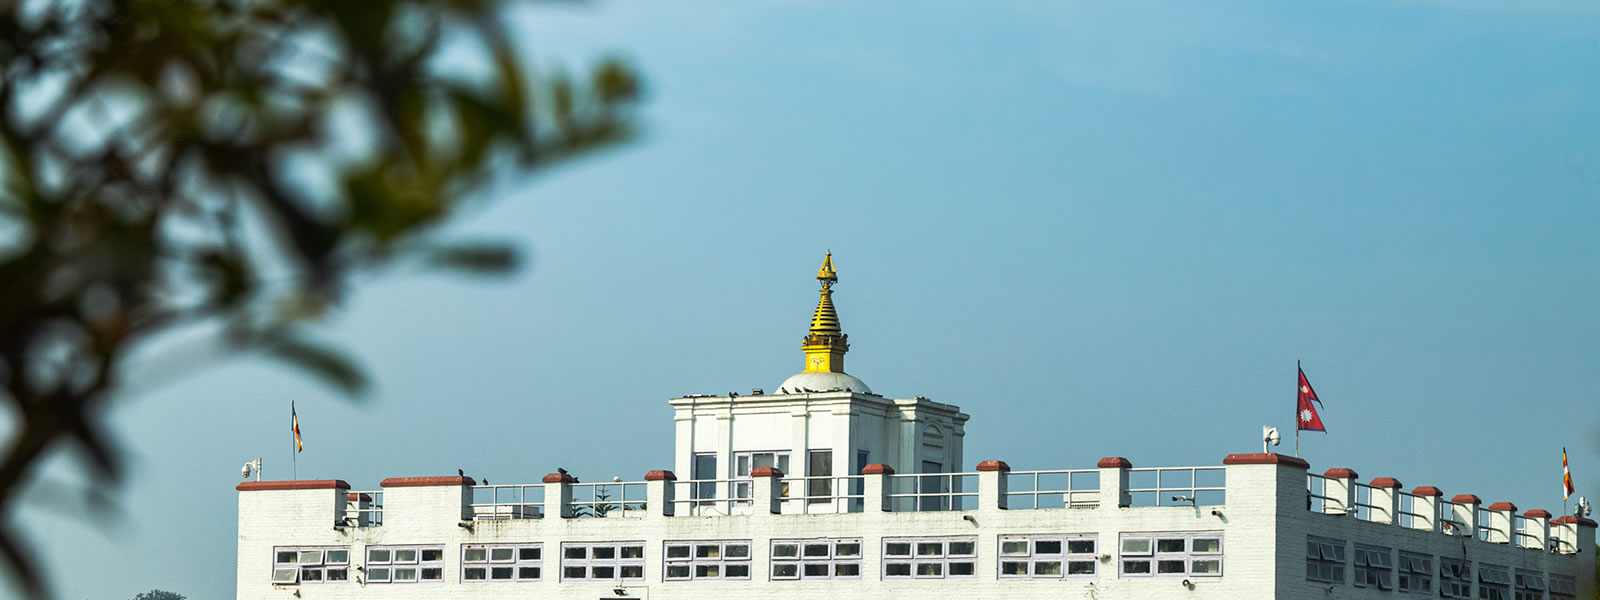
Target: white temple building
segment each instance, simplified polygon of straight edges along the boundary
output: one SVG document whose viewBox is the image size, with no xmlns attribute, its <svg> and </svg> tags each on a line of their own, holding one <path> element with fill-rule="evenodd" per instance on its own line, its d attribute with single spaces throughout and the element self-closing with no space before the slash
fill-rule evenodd
<svg viewBox="0 0 1600 600">
<path fill-rule="evenodd" d="M 1271 453 L 1233 454 L 1210 466 L 1138 468 L 1121 456 L 1056 471 L 1012 471 L 1004 461 L 965 462 L 963 443 L 967 413 L 920 396 L 896 399 L 882 396 L 843 369 L 849 346 L 831 296 L 838 278 L 830 254 L 819 271 L 820 298 L 802 347 L 806 367 L 765 394 L 675 397 L 673 470 L 651 470 L 636 482 L 581 483 L 561 471 L 534 483 L 489 486 L 463 476 L 389 477 L 370 490 L 354 490 L 343 480 L 265 481 L 239 483 L 238 598 L 788 598 L 895 597 L 1161 599 L 1455 598 L 1569 600 L 1593 596 L 1596 523 L 1584 517 L 1529 510 L 1424 486 L 1405 491 L 1400 482 L 1383 476 L 1364 482 L 1349 468 L 1313 472 L 1303 459 Z"/>
</svg>

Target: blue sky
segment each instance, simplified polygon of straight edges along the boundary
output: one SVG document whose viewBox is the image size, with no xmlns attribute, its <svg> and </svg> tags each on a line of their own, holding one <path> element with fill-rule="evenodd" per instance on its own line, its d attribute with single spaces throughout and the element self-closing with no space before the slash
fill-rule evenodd
<svg viewBox="0 0 1600 600">
<path fill-rule="evenodd" d="M 500 483 L 531 481 L 561 465 L 582 477 L 634 479 L 672 463 L 669 396 L 771 388 L 801 367 L 799 345 L 816 299 L 813 273 L 830 248 L 841 276 L 835 299 L 852 344 L 848 369 L 885 395 L 955 402 L 969 413 L 966 463 L 1002 458 L 1018 469 L 1085 468 L 1102 456 L 1125 455 L 1137 466 L 1215 465 L 1228 453 L 1256 451 L 1262 423 L 1292 431 L 1294 361 L 1300 359 L 1325 402 L 1328 434 L 1308 434 L 1302 451 L 1317 472 L 1336 466 L 1531 508 L 1559 509 L 1559 449 L 1570 448 L 1580 493 L 1600 497 L 1600 358 L 1596 357 L 1600 196 L 1600 4 L 1580 0 L 1519 2 L 1175 3 L 611 3 L 526 10 L 512 16 L 538 66 L 587 64 L 608 53 L 626 56 L 649 78 L 644 137 L 629 146 L 538 177 L 507 177 L 485 192 L 488 204 L 453 231 L 517 242 L 530 261 L 505 281 L 393 274 L 372 279 L 329 325 L 330 338 L 364 359 L 377 387 L 357 405 L 279 366 L 251 358 L 205 364 L 204 374 L 154 386 L 118 405 L 112 420 L 134 462 L 132 480 L 116 497 L 122 516 L 87 521 L 79 509 L 41 501 L 16 516 L 49 556 L 64 597 L 121 599 L 157 587 L 207 599 L 233 595 L 237 472 L 241 462 L 263 455 L 269 478 L 289 476 L 288 404 L 296 401 L 306 439 L 301 478 L 341 478 L 364 490 L 386 477 L 453 473 L 458 467 Z M 65 453 L 44 474 L 34 493 L 88 484 Z"/>
</svg>

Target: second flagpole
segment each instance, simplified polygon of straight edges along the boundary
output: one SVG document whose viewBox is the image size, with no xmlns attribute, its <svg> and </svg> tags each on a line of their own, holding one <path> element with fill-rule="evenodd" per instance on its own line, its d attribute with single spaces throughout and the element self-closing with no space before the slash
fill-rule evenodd
<svg viewBox="0 0 1600 600">
<path fill-rule="evenodd" d="M 1294 414 L 1294 419 L 1296 435 L 1295 440 L 1295 456 L 1299 458 L 1300 446 L 1300 413 L 1299 402 L 1297 398 Z M 1301 370 L 1301 363 L 1297 358 L 1297 373 L 1296 390 L 1300 386 L 1299 377 Z"/>
</svg>

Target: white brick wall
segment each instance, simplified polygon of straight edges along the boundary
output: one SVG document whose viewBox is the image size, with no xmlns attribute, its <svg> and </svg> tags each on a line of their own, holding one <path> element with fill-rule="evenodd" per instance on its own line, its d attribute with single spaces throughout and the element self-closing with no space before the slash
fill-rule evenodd
<svg viewBox="0 0 1600 600">
<path fill-rule="evenodd" d="M 560 583 L 559 550 L 562 542 L 643 540 L 646 546 L 646 580 L 623 585 L 629 597 L 680 598 L 746 598 L 758 596 L 828 600 L 844 596 L 888 597 L 914 594 L 969 598 L 1329 598 L 1329 584 L 1305 581 L 1305 537 L 1310 535 L 1473 561 L 1576 576 L 1585 594 L 1593 582 L 1593 558 L 1586 553 L 1569 556 L 1357 520 L 1353 517 L 1312 513 L 1305 508 L 1305 470 L 1290 464 L 1239 464 L 1227 466 L 1227 504 L 1221 506 L 1122 508 L 1106 503 L 1095 509 L 1002 510 L 986 500 L 982 509 L 968 512 L 869 512 L 849 514 L 665 517 L 655 505 L 641 518 L 558 519 L 474 522 L 469 530 L 461 527 L 466 488 L 460 486 L 388 487 L 383 527 L 334 529 L 333 523 L 342 514 L 346 490 L 338 489 L 240 492 L 238 598 L 285 598 L 298 589 L 301 598 L 615 598 L 610 583 Z M 353 566 L 362 564 L 366 544 L 445 544 L 445 582 L 440 584 L 339 584 L 275 586 L 269 582 L 273 546 L 350 545 Z M 1118 534 L 1129 532 L 1209 532 L 1223 533 L 1224 570 L 1221 578 L 1192 578 L 1193 590 L 1182 587 L 1182 578 L 1119 578 L 1116 558 Z M 998 537 L 1025 534 L 1095 534 L 1103 559 L 1093 580 L 1004 581 L 998 580 Z M 977 535 L 979 572 L 973 579 L 885 581 L 880 577 L 882 537 Z M 861 537 L 863 542 L 862 578 L 848 581 L 767 581 L 771 539 Z M 665 540 L 752 540 L 752 580 L 739 582 L 663 582 L 662 553 Z M 544 581 L 531 583 L 460 584 L 460 544 L 542 542 L 545 548 Z M 1349 584 L 1354 568 L 1347 568 L 1345 583 L 1333 585 L 1335 598 L 1394 597 L 1393 592 L 1364 591 Z M 1567 526 L 1583 548 L 1593 548 L 1594 528 Z M 1113 483 L 1117 469 L 1102 470 L 1102 483 Z"/>
</svg>

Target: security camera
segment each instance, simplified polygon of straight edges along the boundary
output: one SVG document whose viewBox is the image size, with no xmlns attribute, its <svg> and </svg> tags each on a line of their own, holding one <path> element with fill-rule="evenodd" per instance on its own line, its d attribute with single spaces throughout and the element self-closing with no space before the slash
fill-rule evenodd
<svg viewBox="0 0 1600 600">
<path fill-rule="evenodd" d="M 1280 435 L 1275 427 L 1264 425 L 1262 430 L 1263 452 L 1268 454 L 1269 446 L 1277 446 L 1280 442 Z"/>
<path fill-rule="evenodd" d="M 1194 504 L 1195 498 L 1191 496 L 1175 495 L 1171 497 L 1171 502 L 1176 502 Z"/>
<path fill-rule="evenodd" d="M 245 479 L 249 478 L 252 472 L 252 465 L 248 462 L 243 465 L 241 472 L 241 477 Z"/>
</svg>

